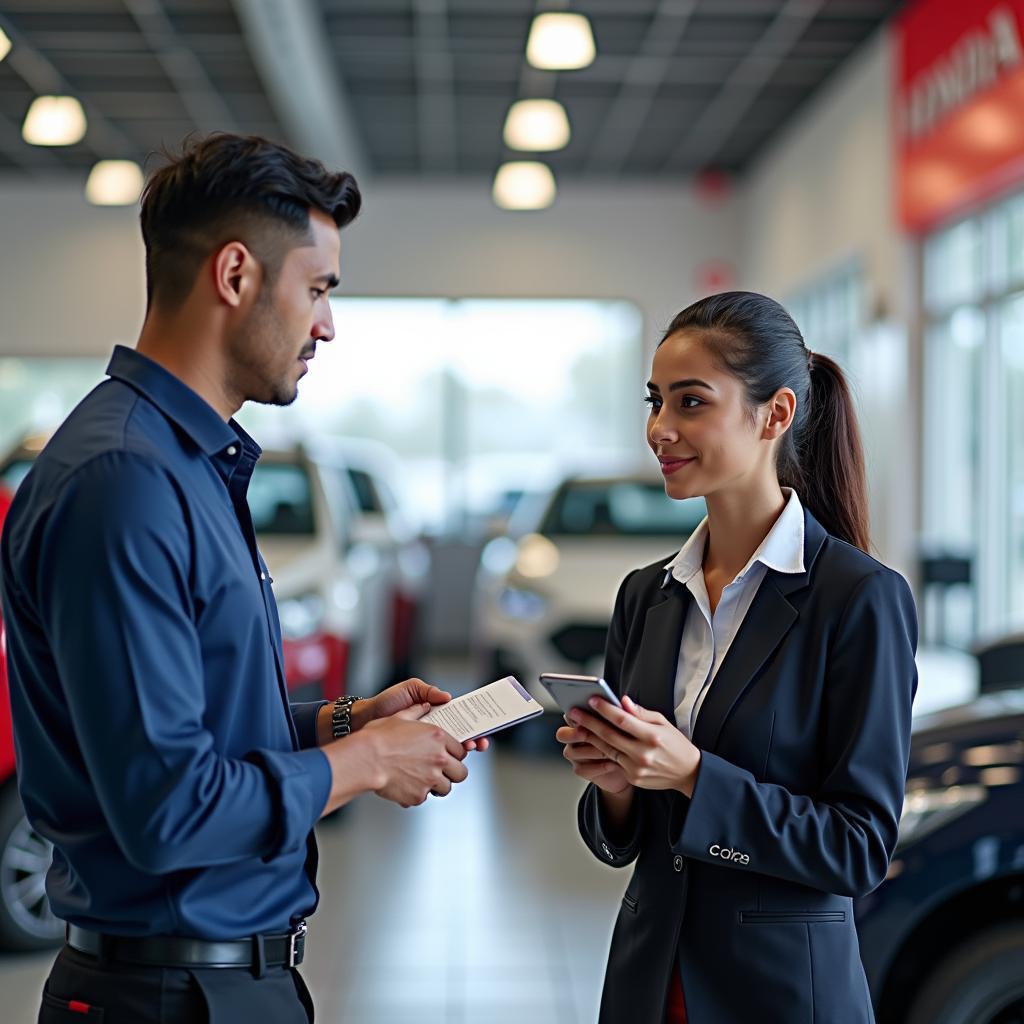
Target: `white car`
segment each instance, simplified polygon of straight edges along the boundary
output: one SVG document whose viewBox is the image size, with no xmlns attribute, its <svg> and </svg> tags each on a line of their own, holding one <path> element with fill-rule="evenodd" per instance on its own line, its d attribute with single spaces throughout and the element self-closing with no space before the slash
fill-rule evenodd
<svg viewBox="0 0 1024 1024">
<path fill-rule="evenodd" d="M 368 614 L 365 597 L 346 559 L 355 501 L 344 485 L 334 486 L 300 448 L 289 451 L 265 451 L 253 474 L 248 490 L 248 501 L 259 546 L 272 578 L 281 623 L 286 672 L 291 698 L 298 700 L 331 699 L 351 691 L 363 620 Z"/>
<path fill-rule="evenodd" d="M 516 539 L 508 536 L 493 539 L 483 551 L 476 581 L 474 643 L 486 679 L 514 674 L 549 711 L 557 710 L 537 679 L 542 672 L 563 672 L 601 675 L 607 630 L 618 586 L 629 571 L 659 559 L 670 560 L 706 514 L 703 499 L 673 500 L 665 494 L 663 481 L 642 474 L 598 478 L 574 477 L 565 481 L 538 507 L 532 529 Z"/>
<path fill-rule="evenodd" d="M 391 587 L 384 599 L 390 602 L 386 621 L 390 648 L 389 682 L 408 677 L 414 673 L 422 644 L 423 614 L 431 568 L 430 551 L 396 496 L 396 483 L 402 468 L 394 451 L 372 441 L 345 438 L 319 442 L 313 451 L 320 464 L 343 466 L 356 501 L 357 513 L 352 527 L 354 544 L 363 545 L 374 552 Z"/>
<path fill-rule="evenodd" d="M 410 672 L 417 615 L 430 566 L 429 552 L 411 529 L 404 525 L 388 483 L 385 456 L 374 448 L 354 442 L 319 441 L 292 449 L 265 452 L 250 481 L 249 501 L 260 546 L 273 579 L 286 645 L 289 678 L 310 676 L 315 686 L 317 651 L 329 650 L 331 663 L 342 658 L 345 692 L 368 697 Z M 330 699 L 337 686 L 331 685 L 323 695 Z M 302 659 L 308 660 L 307 672 L 302 672 Z"/>
</svg>

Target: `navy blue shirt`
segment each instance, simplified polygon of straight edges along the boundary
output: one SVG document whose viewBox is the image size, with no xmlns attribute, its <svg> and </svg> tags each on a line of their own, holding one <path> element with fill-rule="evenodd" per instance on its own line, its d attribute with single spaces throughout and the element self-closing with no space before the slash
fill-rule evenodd
<svg viewBox="0 0 1024 1024">
<path fill-rule="evenodd" d="M 7 630 L 11 699 L 21 795 L 30 822 L 56 848 L 46 887 L 56 915 L 86 928 L 122 935 L 170 934 L 222 939 L 285 931 L 317 906 L 315 824 L 330 793 L 330 767 L 324 754 L 315 748 L 317 703 L 289 706 L 282 665 L 280 628 L 269 575 L 259 553 L 246 500 L 247 486 L 261 449 L 233 420 L 229 423 L 179 379 L 132 349 L 116 348 L 105 380 L 84 399 L 55 434 L 18 490 L 5 525 L 0 550 L 0 584 Z"/>
</svg>

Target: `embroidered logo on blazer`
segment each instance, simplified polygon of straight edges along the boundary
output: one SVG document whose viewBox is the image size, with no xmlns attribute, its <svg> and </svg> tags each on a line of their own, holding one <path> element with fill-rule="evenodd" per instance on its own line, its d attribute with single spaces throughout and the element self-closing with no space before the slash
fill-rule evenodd
<svg viewBox="0 0 1024 1024">
<path fill-rule="evenodd" d="M 709 849 L 709 854 L 718 858 L 742 865 L 749 865 L 750 861 L 749 855 L 740 851 L 722 847 L 718 844 L 713 844 Z"/>
</svg>

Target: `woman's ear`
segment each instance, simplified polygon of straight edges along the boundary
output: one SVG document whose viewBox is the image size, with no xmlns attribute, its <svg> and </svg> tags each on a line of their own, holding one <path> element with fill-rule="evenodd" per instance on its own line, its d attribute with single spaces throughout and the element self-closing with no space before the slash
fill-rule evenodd
<svg viewBox="0 0 1024 1024">
<path fill-rule="evenodd" d="M 778 391 L 766 405 L 766 418 L 762 438 L 768 440 L 774 440 L 780 437 L 791 427 L 796 411 L 796 395 L 790 388 L 783 388 Z"/>
</svg>

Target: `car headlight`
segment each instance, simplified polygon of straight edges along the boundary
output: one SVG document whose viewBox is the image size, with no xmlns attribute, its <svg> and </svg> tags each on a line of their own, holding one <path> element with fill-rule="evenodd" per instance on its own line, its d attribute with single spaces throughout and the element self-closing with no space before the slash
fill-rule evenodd
<svg viewBox="0 0 1024 1024">
<path fill-rule="evenodd" d="M 547 538 L 538 534 L 528 534 L 519 541 L 515 569 L 520 576 L 531 579 L 540 579 L 554 574 L 558 568 L 560 560 L 559 549 Z"/>
<path fill-rule="evenodd" d="M 305 594 L 279 601 L 278 610 L 283 637 L 293 640 L 303 639 L 318 631 L 323 623 L 325 611 L 325 603 L 322 596 L 316 592 L 310 592 Z"/>
<path fill-rule="evenodd" d="M 940 789 L 931 789 L 909 792 L 906 796 L 900 822 L 897 850 L 921 839 L 984 802 L 987 797 L 987 791 L 984 786 L 964 785 Z"/>
<path fill-rule="evenodd" d="M 542 596 L 532 591 L 511 587 L 504 587 L 500 593 L 497 600 L 498 606 L 502 613 L 511 618 L 534 622 L 542 619 L 548 610 L 548 601 Z"/>
</svg>

